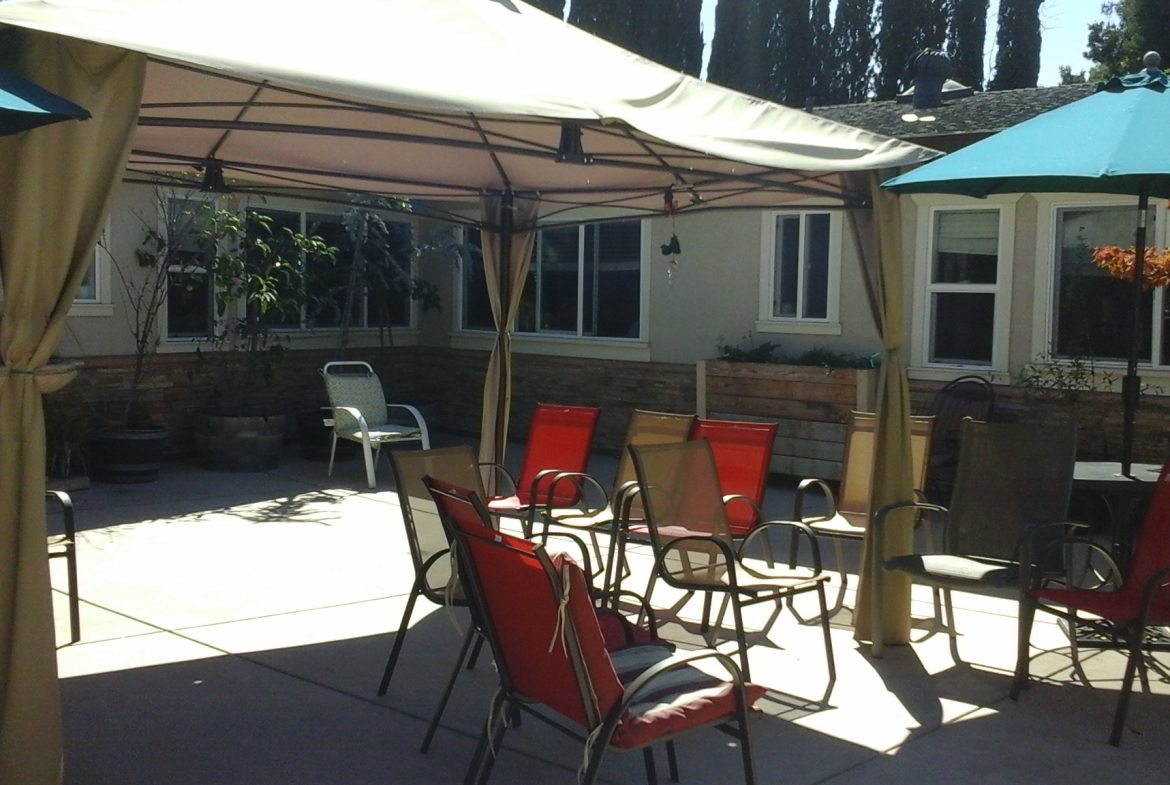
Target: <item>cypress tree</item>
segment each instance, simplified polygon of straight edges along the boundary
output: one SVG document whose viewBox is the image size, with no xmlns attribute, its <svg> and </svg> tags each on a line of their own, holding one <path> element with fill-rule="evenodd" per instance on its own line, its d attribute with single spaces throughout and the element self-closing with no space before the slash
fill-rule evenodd
<svg viewBox="0 0 1170 785">
<path fill-rule="evenodd" d="M 1037 85 L 1039 73 L 1041 40 L 1039 8 L 1044 0 L 1000 0 L 997 37 L 997 52 L 994 76 L 989 86 L 991 91 L 1033 87 Z"/>
<path fill-rule="evenodd" d="M 546 12 L 560 19 L 564 19 L 565 0 L 526 0 L 529 4 Z"/>
<path fill-rule="evenodd" d="M 908 63 L 911 56 L 925 48 L 942 49 L 946 33 L 948 3 L 938 0 L 882 0 L 879 13 L 880 31 L 877 37 L 875 91 L 878 100 L 893 99 L 908 80 Z"/>
<path fill-rule="evenodd" d="M 874 0 L 838 0 L 832 31 L 830 53 L 826 58 L 827 91 L 819 97 L 828 104 L 853 103 L 863 101 L 868 97 L 872 80 L 871 63 L 875 47 L 873 21 Z"/>
<path fill-rule="evenodd" d="M 978 90 L 982 90 L 984 77 L 984 65 L 983 50 L 986 37 L 989 0 L 950 0 L 951 6 L 948 27 L 947 53 L 951 58 L 954 68 L 954 80 Z"/>
<path fill-rule="evenodd" d="M 573 0 L 570 7 L 569 22 L 591 33 L 627 49 L 633 49 L 636 43 L 633 28 L 633 5 L 627 0 Z"/>
<path fill-rule="evenodd" d="M 703 44 L 700 21 L 702 0 L 638 0 L 631 3 L 631 26 L 633 42 L 633 50 L 654 61 L 694 76 L 699 76 L 702 64 Z"/>
<path fill-rule="evenodd" d="M 768 88 L 761 96 L 792 106 L 803 107 L 806 98 L 811 95 L 812 81 L 812 29 L 809 0 L 777 0 L 765 44 L 766 58 L 770 76 Z"/>
<path fill-rule="evenodd" d="M 830 18 L 829 0 L 812 0 L 811 14 L 810 69 L 810 82 L 808 97 L 816 104 L 825 105 L 830 91 L 830 74 L 835 65 L 833 46 L 832 28 Z"/>
<path fill-rule="evenodd" d="M 707 73 L 708 81 L 755 95 L 763 95 L 771 74 L 765 66 L 765 41 L 771 25 L 773 0 L 718 0 L 715 13 L 715 28 Z"/>
</svg>

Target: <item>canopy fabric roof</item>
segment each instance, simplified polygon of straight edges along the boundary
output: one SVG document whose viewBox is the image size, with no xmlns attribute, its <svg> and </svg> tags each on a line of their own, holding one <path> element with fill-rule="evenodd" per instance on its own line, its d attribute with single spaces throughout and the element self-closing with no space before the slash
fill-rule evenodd
<svg viewBox="0 0 1170 785">
<path fill-rule="evenodd" d="M 198 180 L 198 167 L 217 158 L 232 188 L 246 189 L 241 180 L 268 192 L 319 188 L 444 201 L 473 199 L 510 190 L 539 198 L 541 223 L 575 222 L 617 215 L 661 214 L 669 187 L 678 213 L 701 208 L 773 205 L 809 196 L 839 197 L 852 204 L 868 203 L 869 195 L 843 189 L 838 172 L 918 164 L 935 152 L 702 82 L 620 49 L 523 3 L 506 0 L 334 0 L 327 4 L 297 0 L 106 0 L 0 1 L 0 22 L 143 52 L 151 58 L 129 168 L 140 177 L 157 181 L 157 171 Z M 581 148 L 592 164 L 556 161 L 564 120 L 581 130 Z"/>
</svg>

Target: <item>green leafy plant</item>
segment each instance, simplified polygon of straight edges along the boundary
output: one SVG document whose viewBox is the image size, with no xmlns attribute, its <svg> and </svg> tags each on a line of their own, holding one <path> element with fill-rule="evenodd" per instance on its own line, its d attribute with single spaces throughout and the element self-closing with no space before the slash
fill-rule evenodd
<svg viewBox="0 0 1170 785">
<path fill-rule="evenodd" d="M 733 362 L 764 363 L 791 365 L 817 366 L 830 370 L 842 368 L 854 368 L 863 369 L 876 367 L 880 362 L 880 354 L 868 356 L 836 351 L 821 347 L 817 347 L 800 353 L 792 354 L 780 354 L 780 343 L 766 342 L 756 345 L 750 332 L 744 335 L 743 345 L 736 346 L 725 343 L 721 338 L 717 344 L 719 360 Z"/>
<path fill-rule="evenodd" d="M 288 341 L 273 330 L 285 320 L 300 320 L 300 311 L 308 299 L 305 269 L 333 264 L 337 250 L 319 236 L 312 236 L 274 225 L 272 218 L 259 212 L 217 209 L 205 204 L 200 207 L 199 240 L 214 286 L 216 325 L 209 342 L 220 357 L 228 356 L 241 368 L 219 388 L 219 408 L 226 414 L 267 414 L 271 404 L 271 393 Z M 207 361 L 207 355 L 197 348 L 201 360 Z"/>
<path fill-rule="evenodd" d="M 46 471 L 49 477 L 67 478 L 75 474 L 88 474 L 89 464 L 89 443 L 95 431 L 94 418 L 89 408 L 70 401 L 63 401 L 50 396 L 44 399 L 46 439 Z"/>
<path fill-rule="evenodd" d="M 1012 382 L 1027 390 L 1027 397 L 1033 400 L 1048 400 L 1069 403 L 1076 403 L 1084 392 L 1110 391 L 1118 378 L 1115 373 L 1097 368 L 1092 358 L 1075 356 L 1058 360 L 1046 354 L 1036 362 L 1024 366 Z"/>
</svg>

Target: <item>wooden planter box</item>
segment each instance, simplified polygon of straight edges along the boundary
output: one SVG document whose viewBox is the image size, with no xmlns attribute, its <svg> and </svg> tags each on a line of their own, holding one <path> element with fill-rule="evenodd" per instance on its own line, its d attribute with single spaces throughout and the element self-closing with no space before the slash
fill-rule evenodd
<svg viewBox="0 0 1170 785">
<path fill-rule="evenodd" d="M 698 361 L 696 370 L 697 406 L 700 415 L 720 418 L 769 420 L 779 422 L 771 466 L 773 473 L 838 480 L 848 419 L 851 411 L 874 411 L 878 369 L 827 369 L 823 367 L 717 361 Z"/>
</svg>

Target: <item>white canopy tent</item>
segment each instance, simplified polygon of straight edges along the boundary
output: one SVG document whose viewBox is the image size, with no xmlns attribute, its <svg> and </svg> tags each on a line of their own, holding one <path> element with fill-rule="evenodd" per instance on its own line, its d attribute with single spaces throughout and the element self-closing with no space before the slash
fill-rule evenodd
<svg viewBox="0 0 1170 785">
<path fill-rule="evenodd" d="M 485 385 L 483 452 L 494 455 L 506 433 L 510 379 L 508 338 L 536 226 L 618 216 L 650 216 L 713 208 L 773 206 L 810 197 L 838 199 L 846 207 L 870 206 L 873 178 L 856 173 L 917 164 L 934 152 L 701 82 L 644 60 L 525 5 L 507 0 L 333 0 L 328 4 L 295 0 L 2 0 L 0 24 L 23 29 L 24 75 L 90 109 L 95 119 L 74 128 L 53 128 L 0 141 L 0 226 L 5 252 L 0 268 L 8 298 L 0 335 L 5 372 L 0 373 L 0 488 L 26 488 L 16 499 L 0 498 L 0 535 L 29 544 L 43 528 L 39 379 L 55 345 L 113 184 L 96 161 L 124 162 L 130 179 L 197 184 L 207 168 L 221 168 L 232 191 L 273 193 L 364 193 L 480 206 L 489 286 L 499 336 Z M 29 661 L 52 657 L 26 628 L 46 604 L 24 600 L 48 588 L 33 545 L 4 551 L 0 585 L 0 751 L 0 779 L 39 784 L 39 752 L 60 739 L 27 705 L 11 685 L 28 678 L 41 693 L 55 694 L 42 669 L 22 670 Z M 909 448 L 898 422 L 907 407 L 900 354 L 900 292 L 883 295 L 901 273 L 893 255 L 879 274 L 873 233 L 860 232 L 887 347 L 886 437 L 893 446 L 891 495 L 909 489 L 909 474 L 896 467 Z M 47 244 L 42 238 L 66 221 L 78 224 L 68 244 Z M 92 181 L 90 197 L 59 198 L 53 187 L 74 189 Z"/>
</svg>

